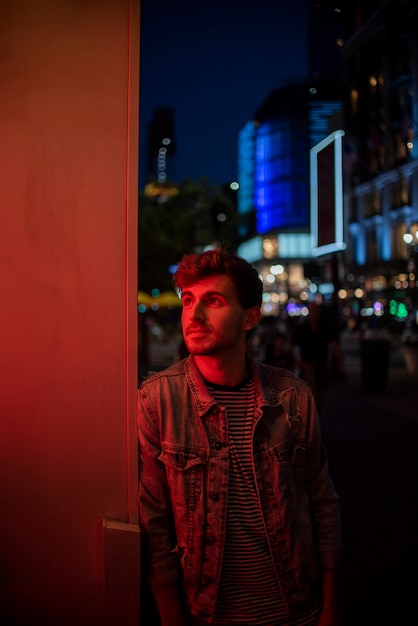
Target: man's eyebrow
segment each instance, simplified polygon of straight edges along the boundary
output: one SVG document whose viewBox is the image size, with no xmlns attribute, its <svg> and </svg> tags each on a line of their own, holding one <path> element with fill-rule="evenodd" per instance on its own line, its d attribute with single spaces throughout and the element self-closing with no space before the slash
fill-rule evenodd
<svg viewBox="0 0 418 626">
<path fill-rule="evenodd" d="M 226 299 L 226 295 L 223 293 L 219 291 L 215 290 L 209 290 L 211 291 L 207 291 L 202 294 L 200 294 L 200 297 L 204 297 L 205 298 L 215 296 L 222 297 L 220 298 Z M 182 291 L 181 297 L 188 296 L 192 296 L 196 295 L 194 294 L 192 289 L 186 289 Z"/>
</svg>

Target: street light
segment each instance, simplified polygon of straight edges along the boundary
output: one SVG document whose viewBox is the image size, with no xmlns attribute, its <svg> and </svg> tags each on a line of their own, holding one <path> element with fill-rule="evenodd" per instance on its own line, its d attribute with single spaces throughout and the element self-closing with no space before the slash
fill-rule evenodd
<svg viewBox="0 0 418 626">
<path fill-rule="evenodd" d="M 406 253 L 407 263 L 407 269 L 409 276 L 410 283 L 414 283 L 411 287 L 417 287 L 415 282 L 416 278 L 415 273 L 416 266 L 416 262 L 418 259 L 418 228 L 413 236 L 410 232 L 403 234 L 403 240 L 407 247 Z"/>
<path fill-rule="evenodd" d="M 418 257 L 418 228 L 414 234 L 408 232 L 403 235 L 403 240 L 407 247 L 407 252 L 406 256 L 407 262 L 407 277 L 408 289 L 412 310 L 412 314 L 408 325 L 412 323 L 413 328 L 418 324 L 418 281 L 416 273 Z"/>
<path fill-rule="evenodd" d="M 410 233 L 406 233 L 403 235 L 403 239 L 406 245 L 414 247 L 415 249 L 415 245 L 418 245 L 418 229 L 415 233 L 415 237 Z"/>
</svg>

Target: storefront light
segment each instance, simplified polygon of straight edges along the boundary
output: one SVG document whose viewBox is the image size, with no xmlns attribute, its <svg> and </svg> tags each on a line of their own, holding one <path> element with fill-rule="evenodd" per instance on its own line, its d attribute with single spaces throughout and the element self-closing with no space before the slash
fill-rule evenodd
<svg viewBox="0 0 418 626">
<path fill-rule="evenodd" d="M 375 302 L 373 306 L 373 308 L 375 316 L 379 317 L 383 315 L 384 313 L 384 308 L 382 303 L 380 302 Z"/>
<path fill-rule="evenodd" d="M 275 264 L 277 265 L 272 265 L 270 268 L 270 273 L 276 276 L 284 273 L 284 266 L 280 264 Z"/>
<path fill-rule="evenodd" d="M 373 307 L 365 307 L 360 310 L 360 315 L 363 317 L 369 317 L 373 316 L 374 312 L 374 311 Z"/>
<path fill-rule="evenodd" d="M 287 312 L 290 317 L 296 317 L 300 315 L 300 309 L 296 303 L 292 301 L 293 302 L 289 302 L 286 308 Z"/>
<path fill-rule="evenodd" d="M 324 296 L 328 296 L 329 297 L 333 294 L 335 289 L 333 284 L 331 283 L 322 283 L 318 288 L 319 292 Z"/>
</svg>

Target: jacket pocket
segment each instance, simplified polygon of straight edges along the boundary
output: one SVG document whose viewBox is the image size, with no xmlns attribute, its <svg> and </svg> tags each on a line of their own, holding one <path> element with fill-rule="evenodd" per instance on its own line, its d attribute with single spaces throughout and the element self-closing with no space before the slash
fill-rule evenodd
<svg viewBox="0 0 418 626">
<path fill-rule="evenodd" d="M 305 461 L 306 451 L 305 444 L 300 442 L 292 442 L 294 444 L 283 447 L 274 449 L 274 458 L 278 468 L 279 476 L 283 481 L 282 488 L 289 488 L 295 491 L 294 495 L 298 494 L 299 496 L 305 494 Z"/>
<path fill-rule="evenodd" d="M 207 463 L 207 455 L 205 450 L 194 450 L 162 445 L 163 447 L 160 456 L 160 460 L 164 465 L 174 507 L 187 505 L 189 509 L 194 509 L 201 496 L 202 490 L 204 469 Z"/>
</svg>

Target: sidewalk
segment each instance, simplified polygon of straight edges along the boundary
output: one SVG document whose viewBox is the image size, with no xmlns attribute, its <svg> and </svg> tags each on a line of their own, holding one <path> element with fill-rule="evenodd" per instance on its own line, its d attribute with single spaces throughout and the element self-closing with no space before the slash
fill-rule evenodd
<svg viewBox="0 0 418 626">
<path fill-rule="evenodd" d="M 398 348 L 391 349 L 386 387 L 380 391 L 363 388 L 360 343 L 345 335 L 342 345 L 346 366 L 346 381 L 331 383 L 323 410 L 320 417 L 323 435 L 329 458 L 330 471 L 340 498 L 346 558 L 343 579 L 344 626 L 353 626 L 359 623 L 404 625 L 414 622 L 406 617 L 417 610 L 415 596 L 418 580 L 418 381 L 407 372 Z"/>
<path fill-rule="evenodd" d="M 338 400 L 341 393 L 346 394 L 347 400 L 351 401 L 352 394 L 358 395 L 366 404 L 388 410 L 393 410 L 396 414 L 418 420 L 418 373 L 416 378 L 406 370 L 406 366 L 398 345 L 392 344 L 389 350 L 389 364 L 386 384 L 384 388 L 380 390 L 367 388 L 363 380 L 360 339 L 356 336 L 348 332 L 341 335 L 341 346 L 344 357 L 346 380 L 342 383 L 333 383 L 330 389 L 330 399 Z"/>
</svg>

